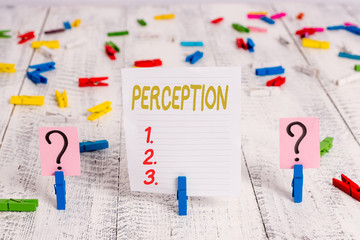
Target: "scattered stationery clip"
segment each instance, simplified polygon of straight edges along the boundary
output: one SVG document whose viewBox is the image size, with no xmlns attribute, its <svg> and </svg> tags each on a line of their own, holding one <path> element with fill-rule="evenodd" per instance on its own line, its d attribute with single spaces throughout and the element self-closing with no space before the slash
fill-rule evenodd
<svg viewBox="0 0 360 240">
<path fill-rule="evenodd" d="M 259 32 L 266 33 L 267 31 L 267 29 L 265 28 L 261 28 L 252 26 L 248 26 L 248 28 L 250 31 L 251 32 Z"/>
<path fill-rule="evenodd" d="M 243 48 L 244 50 L 248 50 L 247 43 L 246 45 L 243 39 L 244 38 L 238 38 L 237 37 L 236 42 L 238 48 Z"/>
<path fill-rule="evenodd" d="M 289 45 L 289 41 L 288 41 L 281 36 L 280 36 L 278 40 L 280 44 L 284 46 L 288 46 Z"/>
<path fill-rule="evenodd" d="M 351 75 L 347 77 L 337 80 L 336 84 L 339 86 L 346 85 L 344 84 L 350 83 L 356 81 L 360 79 L 360 74 L 358 73 Z"/>
<path fill-rule="evenodd" d="M 329 49 L 330 45 L 329 42 L 323 41 L 319 41 L 311 39 L 306 38 L 302 38 L 302 46 L 312 48 L 318 48 L 325 49 Z"/>
<path fill-rule="evenodd" d="M 255 96 L 253 97 L 262 96 L 278 96 L 280 93 L 280 88 L 276 87 L 255 87 L 251 89 L 250 90 L 250 96 Z"/>
<path fill-rule="evenodd" d="M 9 30 L 0 30 L 0 38 L 11 38 L 11 36 L 6 34 L 8 33 L 11 31 Z"/>
<path fill-rule="evenodd" d="M 65 210 L 66 200 L 66 188 L 64 176 L 64 172 L 62 171 L 55 171 L 55 182 L 54 186 L 57 202 L 57 209 L 60 210 Z"/>
<path fill-rule="evenodd" d="M 68 107 L 68 101 L 66 91 L 65 89 L 64 92 L 62 94 L 56 90 L 55 91 L 55 95 L 58 105 L 60 108 L 64 108 Z"/>
<path fill-rule="evenodd" d="M 279 87 L 285 83 L 286 79 L 287 78 L 279 76 L 275 78 L 266 82 L 266 86 L 269 87 Z"/>
<path fill-rule="evenodd" d="M 87 119 L 91 121 L 93 121 L 109 112 L 112 110 L 111 106 L 111 102 L 109 101 L 107 101 L 103 103 L 93 107 L 87 110 L 90 112 L 92 112 L 92 113 Z"/>
<path fill-rule="evenodd" d="M 27 72 L 27 77 L 36 84 L 43 83 L 47 84 L 47 78 L 41 75 L 40 73 L 52 70 L 56 69 L 55 68 L 55 62 L 50 62 L 46 63 L 29 66 L 29 68 L 35 69 L 35 70 L 31 72 Z"/>
<path fill-rule="evenodd" d="M 263 14 L 248 14 L 247 17 L 249 19 L 261 19 L 259 18 L 264 17 L 267 15 Z"/>
<path fill-rule="evenodd" d="M 182 45 L 180 46 L 191 46 L 191 47 L 195 46 L 199 47 L 197 46 L 204 46 L 203 42 L 199 41 L 189 42 L 182 41 L 180 44 Z"/>
<path fill-rule="evenodd" d="M 104 86 L 108 86 L 108 83 L 101 82 L 108 79 L 108 77 L 95 77 L 93 78 L 79 78 L 79 87 L 91 87 Z"/>
<path fill-rule="evenodd" d="M 137 20 L 140 25 L 142 26 L 146 26 L 147 24 L 143 19 L 139 19 Z"/>
<path fill-rule="evenodd" d="M 12 96 L 10 100 L 11 105 L 12 104 L 21 105 L 44 105 L 45 97 L 43 96 L 27 96 L 23 95 L 25 96 Z"/>
<path fill-rule="evenodd" d="M 260 68 L 256 69 L 255 74 L 258 76 L 275 75 L 279 74 L 283 74 L 285 71 L 285 69 L 281 66 L 278 66 L 274 67 Z"/>
<path fill-rule="evenodd" d="M 272 19 L 278 19 L 283 17 L 286 16 L 286 13 L 282 12 L 282 13 L 275 14 L 270 17 Z"/>
<path fill-rule="evenodd" d="M 116 60 L 116 56 L 115 55 L 116 51 L 109 45 L 105 45 L 105 51 L 108 56 L 111 60 Z"/>
<path fill-rule="evenodd" d="M 320 142 L 320 156 L 322 157 L 325 153 L 329 152 L 329 150 L 333 147 L 332 142 L 333 142 L 333 138 L 331 137 L 326 137 L 325 139 Z"/>
<path fill-rule="evenodd" d="M 68 42 L 65 44 L 65 47 L 67 50 L 70 49 L 77 47 L 81 45 L 82 45 L 87 42 L 87 38 L 83 37 L 81 38 L 79 38 L 75 40 Z"/>
<path fill-rule="evenodd" d="M 244 32 L 249 33 L 250 31 L 249 29 L 237 23 L 233 23 L 232 26 L 234 29 L 240 32 Z"/>
<path fill-rule="evenodd" d="M 153 18 L 156 20 L 165 20 L 172 19 L 176 16 L 173 14 L 168 14 L 164 15 L 158 15 Z"/>
<path fill-rule="evenodd" d="M 345 22 L 344 25 L 347 26 L 353 26 L 357 27 L 357 25 L 349 22 Z"/>
<path fill-rule="evenodd" d="M 339 55 L 338 56 L 340 57 L 352 59 L 356 60 L 360 60 L 360 55 L 355 55 L 344 52 L 339 52 Z"/>
<path fill-rule="evenodd" d="M 203 57 L 203 52 L 197 51 L 196 52 L 186 57 L 185 61 L 187 62 L 191 62 L 189 63 L 194 64 Z"/>
<path fill-rule="evenodd" d="M 336 26 L 331 26 L 327 27 L 327 30 L 340 30 L 345 29 L 345 26 L 341 25 L 334 25 Z"/>
<path fill-rule="evenodd" d="M 51 41 L 36 41 L 32 42 L 32 48 L 40 48 L 42 46 L 47 46 L 49 48 L 55 49 L 60 47 L 59 41 L 58 40 L 55 40 Z"/>
<path fill-rule="evenodd" d="M 65 21 L 67 22 L 63 22 L 64 28 L 67 30 L 71 29 L 71 25 L 69 21 Z"/>
<path fill-rule="evenodd" d="M 304 16 L 304 13 L 299 13 L 296 18 L 299 20 L 302 20 Z"/>
<path fill-rule="evenodd" d="M 109 41 L 104 44 L 107 45 L 108 45 L 112 47 L 116 52 L 120 52 L 120 48 L 114 43 L 111 41 Z"/>
<path fill-rule="evenodd" d="M 71 25 L 72 27 L 76 27 L 80 26 L 81 22 L 81 20 L 80 19 L 76 19 Z"/>
<path fill-rule="evenodd" d="M 34 65 L 29 66 L 29 68 L 34 69 L 39 72 L 44 72 L 52 70 L 56 69 L 55 68 L 55 62 L 47 62 L 49 63 L 45 63 Z"/>
<path fill-rule="evenodd" d="M 85 152 L 90 152 L 99 150 L 108 148 L 109 146 L 109 144 L 107 140 L 99 140 L 97 141 L 90 141 L 80 142 L 79 145 L 80 149 L 80 153 Z"/>
<path fill-rule="evenodd" d="M 155 59 L 153 60 L 142 60 L 136 61 L 134 62 L 134 66 L 139 67 L 153 67 L 160 66 L 162 65 L 162 61 L 159 59 Z"/>
<path fill-rule="evenodd" d="M 0 63 L 0 73 L 14 73 L 16 72 L 15 65 L 15 64 L 4 63 Z"/>
<path fill-rule="evenodd" d="M 49 48 L 45 46 L 41 46 L 39 49 L 41 53 L 44 56 L 48 58 L 51 58 L 52 59 L 55 55 L 54 51 Z"/>
<path fill-rule="evenodd" d="M 35 38 L 34 32 L 32 31 L 27 33 L 17 36 L 19 37 L 17 38 L 21 38 L 21 40 L 17 43 L 20 44 L 24 43 L 26 42 L 34 38 Z"/>
<path fill-rule="evenodd" d="M 355 26 L 345 26 L 344 30 L 345 29 L 347 31 L 357 35 L 360 35 L 360 28 L 359 28 Z"/>
<path fill-rule="evenodd" d="M 63 32 L 67 29 L 63 28 L 58 28 L 60 29 L 56 29 L 44 31 L 44 34 L 52 34 L 56 33 Z"/>
<path fill-rule="evenodd" d="M 295 164 L 294 167 L 294 174 L 292 184 L 293 189 L 292 194 L 293 199 L 294 197 L 294 202 L 297 203 L 301 203 L 302 201 L 303 183 L 303 165 L 299 164 Z"/>
<path fill-rule="evenodd" d="M 186 187 L 186 177 L 184 176 L 179 176 L 178 179 L 178 184 L 177 197 L 178 201 L 179 215 L 182 216 L 186 216 L 187 214 L 187 199 L 188 199 Z"/>
<path fill-rule="evenodd" d="M 310 67 L 311 66 L 302 65 L 304 66 L 297 65 L 293 68 L 297 71 L 305 74 L 312 77 L 316 77 L 318 75 L 319 71 L 318 69 Z"/>
<path fill-rule="evenodd" d="M 247 41 L 247 47 L 249 51 L 250 52 L 254 52 L 254 49 L 255 45 L 251 38 L 248 38 Z"/>
<path fill-rule="evenodd" d="M 130 33 L 127 31 L 121 31 L 117 32 L 108 32 L 108 34 L 106 34 L 110 37 L 115 36 L 122 36 L 127 35 Z"/>
<path fill-rule="evenodd" d="M 343 174 L 341 174 L 341 181 L 337 179 L 333 178 L 333 185 L 347 194 L 351 196 L 357 200 L 360 201 L 360 187 L 354 182 Z"/>
<path fill-rule="evenodd" d="M 46 112 L 45 115 L 45 122 L 65 123 L 73 123 L 78 122 L 79 119 L 78 118 L 71 115 L 65 115 L 58 113 Z"/>
<path fill-rule="evenodd" d="M 275 24 L 275 21 L 265 16 L 261 17 L 260 19 L 269 24 Z"/>
<path fill-rule="evenodd" d="M 297 30 L 295 34 L 300 36 L 302 38 L 306 38 L 311 35 L 315 34 L 317 32 L 322 32 L 325 30 L 322 28 L 302 28 L 304 29 Z"/>
<path fill-rule="evenodd" d="M 211 23 L 216 24 L 222 21 L 223 21 L 224 18 L 222 17 L 218 18 L 217 18 L 211 21 Z"/>
<path fill-rule="evenodd" d="M 29 212 L 36 211 L 36 209 L 38 206 L 38 199 L 0 199 L 0 211 L 12 211 L 25 212 Z"/>
<path fill-rule="evenodd" d="M 355 65 L 354 70 L 356 71 L 360 71 L 360 65 Z"/>
<path fill-rule="evenodd" d="M 32 71 L 34 72 L 27 72 L 27 76 L 30 80 L 36 84 L 44 83 L 45 85 L 47 82 L 47 78 L 43 76 L 37 71 Z"/>
</svg>

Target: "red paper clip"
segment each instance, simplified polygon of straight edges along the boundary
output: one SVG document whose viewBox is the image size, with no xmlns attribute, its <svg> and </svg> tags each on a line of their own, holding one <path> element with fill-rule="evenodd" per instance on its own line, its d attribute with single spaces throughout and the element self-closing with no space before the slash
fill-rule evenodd
<svg viewBox="0 0 360 240">
<path fill-rule="evenodd" d="M 222 21 L 224 19 L 221 17 L 216 19 L 215 19 L 211 21 L 211 23 L 216 24 Z"/>
<path fill-rule="evenodd" d="M 108 55 L 111 60 L 116 60 L 115 53 L 117 52 L 109 45 L 105 45 L 105 51 L 107 55 Z"/>
<path fill-rule="evenodd" d="M 286 79 L 287 78 L 279 76 L 271 80 L 269 80 L 266 84 L 266 86 L 270 87 L 271 86 L 279 87 L 285 83 Z"/>
<path fill-rule="evenodd" d="M 238 47 L 238 48 L 242 48 L 246 50 L 248 50 L 247 44 L 244 42 L 243 38 L 238 38 L 236 39 L 236 43 Z"/>
<path fill-rule="evenodd" d="M 337 179 L 333 178 L 333 185 L 341 190 L 354 198 L 359 201 L 360 201 L 360 187 L 355 183 L 343 174 L 341 176 L 341 181 Z"/>
<path fill-rule="evenodd" d="M 91 87 L 104 86 L 108 86 L 108 83 L 102 83 L 101 81 L 107 80 L 109 78 L 107 77 L 99 77 L 95 78 L 79 78 L 79 87 Z"/>
<path fill-rule="evenodd" d="M 139 67 L 151 67 L 160 66 L 162 65 L 162 61 L 159 59 L 156 59 L 152 60 L 143 60 L 135 61 L 134 66 Z"/>
<path fill-rule="evenodd" d="M 20 44 L 24 43 L 26 42 L 34 38 L 35 38 L 34 32 L 33 31 L 17 36 L 22 39 L 17 43 Z"/>
</svg>

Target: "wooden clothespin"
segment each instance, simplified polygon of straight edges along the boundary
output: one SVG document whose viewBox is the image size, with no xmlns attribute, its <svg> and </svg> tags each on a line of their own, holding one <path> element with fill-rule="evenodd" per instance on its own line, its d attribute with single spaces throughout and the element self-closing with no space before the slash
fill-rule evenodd
<svg viewBox="0 0 360 240">
<path fill-rule="evenodd" d="M 0 211 L 14 211 L 25 212 L 36 211 L 36 207 L 38 207 L 38 199 L 0 199 Z"/>
<path fill-rule="evenodd" d="M 187 215 L 187 199 L 188 199 L 186 191 L 186 177 L 184 176 L 179 176 L 178 179 L 178 186 L 177 195 L 179 211 L 179 215 L 182 216 Z"/>
<path fill-rule="evenodd" d="M 45 97 L 43 96 L 12 96 L 10 100 L 11 105 L 12 104 L 23 105 L 44 105 Z"/>
<path fill-rule="evenodd" d="M 93 121 L 109 112 L 112 110 L 111 106 L 111 102 L 109 101 L 107 101 L 103 103 L 93 107 L 87 110 L 90 112 L 92 112 L 92 113 L 87 119 L 91 121 Z"/>
<path fill-rule="evenodd" d="M 6 33 L 10 32 L 10 30 L 0 30 L 0 38 L 11 38 L 11 36 L 10 35 L 6 35 Z"/>
<path fill-rule="evenodd" d="M 333 185 L 341 190 L 354 198 L 359 201 L 360 201 L 360 187 L 354 182 L 343 174 L 341 176 L 341 181 L 337 179 L 333 178 Z"/>
<path fill-rule="evenodd" d="M 66 91 L 65 89 L 64 92 L 62 94 L 56 90 L 55 89 L 55 94 L 57 102 L 58 102 L 58 106 L 61 108 L 68 107 L 68 101 Z"/>
<path fill-rule="evenodd" d="M 21 40 L 17 43 L 20 44 L 24 43 L 26 42 L 34 38 L 35 38 L 34 32 L 32 31 L 27 33 L 17 36 L 19 37 L 17 38 L 21 38 Z"/>
<path fill-rule="evenodd" d="M 292 194 L 295 203 L 301 203 L 302 201 L 303 183 L 303 165 L 301 164 L 295 164 L 294 167 L 294 175 L 293 179 L 292 184 L 293 189 Z"/>
<path fill-rule="evenodd" d="M 64 172 L 62 171 L 55 171 L 55 182 L 54 187 L 57 200 L 57 209 L 60 210 L 65 210 L 66 200 L 66 188 L 64 176 Z"/>
<path fill-rule="evenodd" d="M 97 77 L 95 78 L 79 78 L 79 87 L 91 87 L 104 86 L 108 86 L 108 83 L 103 83 L 101 82 L 108 79 L 108 77 Z"/>
<path fill-rule="evenodd" d="M 16 72 L 15 65 L 15 64 L 4 63 L 0 63 L 0 74 L 1 72 L 8 73 L 14 73 Z"/>
</svg>

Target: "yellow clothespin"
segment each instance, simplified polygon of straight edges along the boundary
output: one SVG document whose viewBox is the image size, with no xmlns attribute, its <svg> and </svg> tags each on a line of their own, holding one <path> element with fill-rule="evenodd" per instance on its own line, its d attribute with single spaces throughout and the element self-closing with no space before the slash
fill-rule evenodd
<svg viewBox="0 0 360 240">
<path fill-rule="evenodd" d="M 64 92 L 62 94 L 56 90 L 55 89 L 55 94 L 57 102 L 58 102 L 58 106 L 61 108 L 68 107 L 68 101 L 66 91 L 65 89 Z"/>
<path fill-rule="evenodd" d="M 0 72 L 13 73 L 17 72 L 16 71 L 15 66 L 15 64 L 1 63 L 0 63 Z"/>
<path fill-rule="evenodd" d="M 173 14 L 168 14 L 164 15 L 158 15 L 153 18 L 156 20 L 163 20 L 172 19 L 176 16 Z"/>
<path fill-rule="evenodd" d="M 92 113 L 87 119 L 91 121 L 93 121 L 107 113 L 111 111 L 112 109 L 110 105 L 111 105 L 111 102 L 109 101 L 107 101 L 103 103 L 93 107 L 87 110 L 90 112 L 92 112 Z"/>
<path fill-rule="evenodd" d="M 40 48 L 41 46 L 45 46 L 49 48 L 56 49 L 54 48 L 59 48 L 60 46 L 59 42 L 58 40 L 55 40 L 51 41 L 36 41 L 32 42 L 32 48 Z"/>
<path fill-rule="evenodd" d="M 318 48 L 325 49 L 329 49 L 330 45 L 329 42 L 323 41 L 319 41 L 306 38 L 302 38 L 302 46 L 312 48 Z"/>
<path fill-rule="evenodd" d="M 10 100 L 11 105 L 12 104 L 23 105 L 44 105 L 45 97 L 43 96 L 12 96 Z"/>
<path fill-rule="evenodd" d="M 72 27 L 77 27 L 81 24 L 81 20 L 80 19 L 76 19 L 72 24 Z"/>
<path fill-rule="evenodd" d="M 247 14 L 252 15 L 266 15 L 269 13 L 265 11 L 261 11 L 263 12 L 250 12 Z"/>
</svg>

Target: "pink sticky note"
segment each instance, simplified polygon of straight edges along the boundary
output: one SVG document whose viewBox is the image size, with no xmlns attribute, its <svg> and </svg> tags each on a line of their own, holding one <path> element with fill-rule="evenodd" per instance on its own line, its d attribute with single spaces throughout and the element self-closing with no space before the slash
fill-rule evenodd
<svg viewBox="0 0 360 240">
<path fill-rule="evenodd" d="M 53 176 L 56 171 L 63 171 L 65 176 L 76 176 L 81 174 L 80 163 L 80 154 L 77 127 L 43 127 L 39 129 L 39 134 L 40 152 L 41 164 L 42 176 Z M 66 151 L 61 155 L 63 149 Z"/>
<path fill-rule="evenodd" d="M 280 130 L 280 168 L 285 169 L 293 169 L 294 164 L 302 164 L 304 168 L 316 168 L 320 167 L 320 144 L 319 127 L 318 118 L 312 117 L 305 118 L 281 118 L 279 130 Z M 293 134 L 293 137 L 289 136 Z M 300 138 L 304 135 L 302 139 Z M 298 142 L 298 146 L 296 146 Z"/>
</svg>

